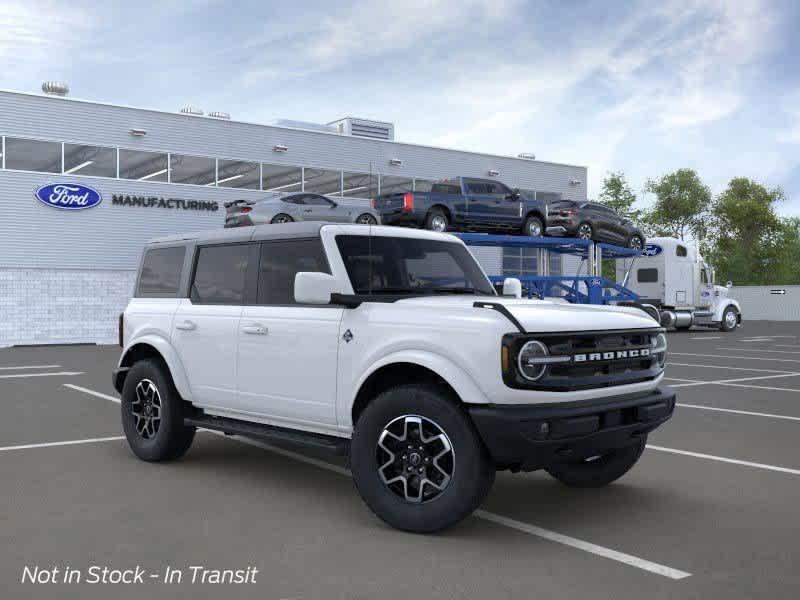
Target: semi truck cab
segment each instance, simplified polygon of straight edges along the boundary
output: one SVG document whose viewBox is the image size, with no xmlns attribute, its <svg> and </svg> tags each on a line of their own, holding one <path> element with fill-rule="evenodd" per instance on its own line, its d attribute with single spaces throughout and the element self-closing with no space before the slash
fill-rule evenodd
<svg viewBox="0 0 800 600">
<path fill-rule="evenodd" d="M 679 239 L 670 237 L 650 238 L 640 257 L 635 260 L 626 286 L 640 296 L 640 302 L 658 307 L 663 326 L 680 330 L 688 329 L 694 325 L 717 327 L 724 331 L 731 331 L 741 325 L 741 311 L 739 303 L 729 296 L 730 282 L 725 286 L 716 285 L 714 272 L 695 247 Z M 622 280 L 627 269 L 622 259 L 617 261 L 617 279 Z"/>
</svg>

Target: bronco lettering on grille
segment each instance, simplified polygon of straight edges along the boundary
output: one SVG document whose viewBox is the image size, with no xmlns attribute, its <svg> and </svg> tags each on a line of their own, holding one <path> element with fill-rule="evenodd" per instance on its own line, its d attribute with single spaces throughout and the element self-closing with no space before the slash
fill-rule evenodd
<svg viewBox="0 0 800 600">
<path fill-rule="evenodd" d="M 573 362 L 586 362 L 606 360 L 614 360 L 630 358 L 645 358 L 650 356 L 650 348 L 635 349 L 609 352 L 603 352 L 576 354 L 572 356 Z"/>
</svg>

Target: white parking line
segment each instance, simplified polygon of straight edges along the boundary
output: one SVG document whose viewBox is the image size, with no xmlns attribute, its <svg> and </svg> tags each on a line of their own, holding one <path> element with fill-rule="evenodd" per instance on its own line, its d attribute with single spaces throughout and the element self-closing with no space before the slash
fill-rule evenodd
<svg viewBox="0 0 800 600">
<path fill-rule="evenodd" d="M 723 336 L 697 336 L 695 337 L 691 337 L 688 339 L 695 340 L 702 340 L 707 339 L 709 340 L 722 339 Z"/>
<path fill-rule="evenodd" d="M 56 368 L 60 368 L 62 365 L 25 365 L 23 366 L 4 366 L 0 367 L 0 370 L 18 370 L 35 369 Z"/>
<path fill-rule="evenodd" d="M 653 450 L 674 454 L 681 455 L 738 465 L 756 468 L 795 475 L 800 475 L 800 470 L 796 469 L 753 462 L 707 454 L 677 449 L 647 444 L 647 448 Z"/>
<path fill-rule="evenodd" d="M 796 359 L 774 358 L 757 357 L 747 356 L 734 356 L 710 354 L 692 353 L 670 351 L 669 353 L 672 355 L 708 357 L 727 359 L 737 359 L 766 361 L 777 362 L 785 362 L 798 363 L 800 360 Z"/>
<path fill-rule="evenodd" d="M 794 348 L 800 348 L 800 345 L 794 344 L 771 344 L 775 347 Z"/>
<path fill-rule="evenodd" d="M 90 389 L 72 384 L 63 384 L 65 387 L 85 393 L 93 396 L 113 402 L 119 404 L 120 402 L 120 398 L 101 393 Z"/>
<path fill-rule="evenodd" d="M 711 365 L 691 363 L 684 363 L 668 362 L 666 366 L 675 366 L 696 367 L 701 368 L 724 369 L 742 371 L 752 371 L 762 373 L 791 373 L 791 371 L 787 371 L 770 369 L 766 369 L 748 368 L 735 366 L 719 365 Z"/>
<path fill-rule="evenodd" d="M 790 354 L 797 355 L 795 354 L 800 354 L 800 351 L 775 350 L 771 350 L 759 348 L 754 348 L 753 351 L 758 352 L 767 353 Z M 717 350 L 741 350 L 737 348 L 723 347 L 718 347 Z"/>
<path fill-rule="evenodd" d="M 475 517 L 525 533 L 565 545 L 672 579 L 677 580 L 692 576 L 690 573 L 601 546 L 533 525 L 512 519 L 484 510 L 479 510 L 474 513 Z M 344 476 L 352 477 L 348 469 L 255 440 L 234 436 L 226 436 L 220 432 L 208 431 L 208 432 L 249 445 Z M 90 389 L 65 383 L 66 387 L 89 394 L 93 396 L 118 403 L 119 399 Z M 124 438 L 120 436 L 115 438 L 99 438 L 90 441 L 107 441 Z M 71 442 L 72 443 L 89 443 L 89 440 Z M 59 445 L 66 445 L 70 442 L 63 442 Z M 38 444 L 29 447 L 40 447 Z"/>
<path fill-rule="evenodd" d="M 30 449 L 51 447 L 75 445 L 96 443 L 112 441 L 117 441 L 125 439 L 124 436 L 110 436 L 112 437 L 93 438 L 74 440 L 41 443 L 0 447 L 0 452 L 12 451 Z"/>
<path fill-rule="evenodd" d="M 13 374 L 6 374 L 0 375 L 0 379 L 23 378 L 37 377 L 58 376 L 70 376 L 81 375 L 85 372 L 48 372 L 46 373 L 35 373 Z"/>
<path fill-rule="evenodd" d="M 791 377 L 796 376 L 800 376 L 800 373 L 786 373 L 782 374 L 778 374 L 731 379 L 710 381 L 692 380 L 682 380 L 688 382 L 671 385 L 671 387 L 689 387 L 701 385 L 717 385 L 732 384 L 740 382 L 779 378 Z"/>
<path fill-rule="evenodd" d="M 473 515 L 477 518 L 492 522 L 515 530 L 555 542 L 666 577 L 677 580 L 691 576 L 691 573 L 676 569 L 569 536 L 484 510 L 477 510 Z M 224 436 L 230 439 L 260 448 L 311 465 L 345 476 L 352 477 L 350 471 L 342 467 L 253 440 L 236 436 Z"/>
<path fill-rule="evenodd" d="M 776 391 L 787 392 L 800 393 L 800 389 L 763 386 L 743 384 L 739 383 L 723 383 L 719 385 L 734 387 L 748 388 L 764 390 L 771 391 Z"/>
<path fill-rule="evenodd" d="M 680 403 L 676 403 L 676 406 L 682 407 L 729 413 L 750 416 L 754 416 L 784 420 L 796 421 L 800 421 L 800 417 L 757 412 L 734 409 L 729 409 L 709 406 Z"/>
</svg>

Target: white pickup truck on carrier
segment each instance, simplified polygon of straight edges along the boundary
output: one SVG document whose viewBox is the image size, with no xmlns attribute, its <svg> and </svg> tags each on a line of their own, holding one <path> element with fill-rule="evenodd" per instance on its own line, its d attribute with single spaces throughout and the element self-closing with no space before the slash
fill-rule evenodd
<svg viewBox="0 0 800 600">
<path fill-rule="evenodd" d="M 741 324 L 741 311 L 739 303 L 728 295 L 731 282 L 724 286 L 715 285 L 715 275 L 713 270 L 694 247 L 679 239 L 670 237 L 649 238 L 641 257 L 636 258 L 632 269 L 633 275 L 629 278 L 628 267 L 623 259 L 617 259 L 617 279 L 639 296 L 641 304 L 651 304 L 659 310 L 663 326 L 680 330 L 689 329 L 692 325 L 718 327 L 723 331 L 732 331 Z"/>
<path fill-rule="evenodd" d="M 368 506 L 383 520 L 400 529 L 425 533 L 449 526 L 471 514 L 486 497 L 498 469 L 523 470 L 545 469 L 564 484 L 577 487 L 604 486 L 625 474 L 642 456 L 648 433 L 672 417 L 676 394 L 662 384 L 667 338 L 657 322 L 637 308 L 571 305 L 498 296 L 482 269 L 461 241 L 448 234 L 378 226 L 295 223 L 212 231 L 155 240 L 145 246 L 134 297 L 120 319 L 121 358 L 112 379 L 121 396 L 122 424 L 132 451 L 146 462 L 176 459 L 188 450 L 198 427 L 275 441 L 311 444 L 348 454 L 356 488 Z M 509 281 L 509 291 L 520 286 L 518 281 Z"/>
</svg>

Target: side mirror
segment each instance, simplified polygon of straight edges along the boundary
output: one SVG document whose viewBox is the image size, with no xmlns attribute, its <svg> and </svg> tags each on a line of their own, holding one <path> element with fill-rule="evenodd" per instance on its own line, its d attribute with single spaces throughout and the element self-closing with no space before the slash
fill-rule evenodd
<svg viewBox="0 0 800 600">
<path fill-rule="evenodd" d="M 517 278 L 506 278 L 503 282 L 502 295 L 507 297 L 522 298 L 522 286 L 521 281 Z"/>
<path fill-rule="evenodd" d="M 338 282 L 335 277 L 327 273 L 315 272 L 298 272 L 295 277 L 294 288 L 294 292 L 295 302 L 302 304 L 309 304 L 324 305 L 331 303 L 331 294 L 341 292 L 340 287 Z"/>
<path fill-rule="evenodd" d="M 332 209 L 337 207 L 339 205 L 336 202 L 332 201 L 331 200 L 331 204 L 330 208 Z"/>
<path fill-rule="evenodd" d="M 732 288 L 733 284 L 732 281 L 727 281 L 726 286 L 728 289 Z"/>
</svg>

